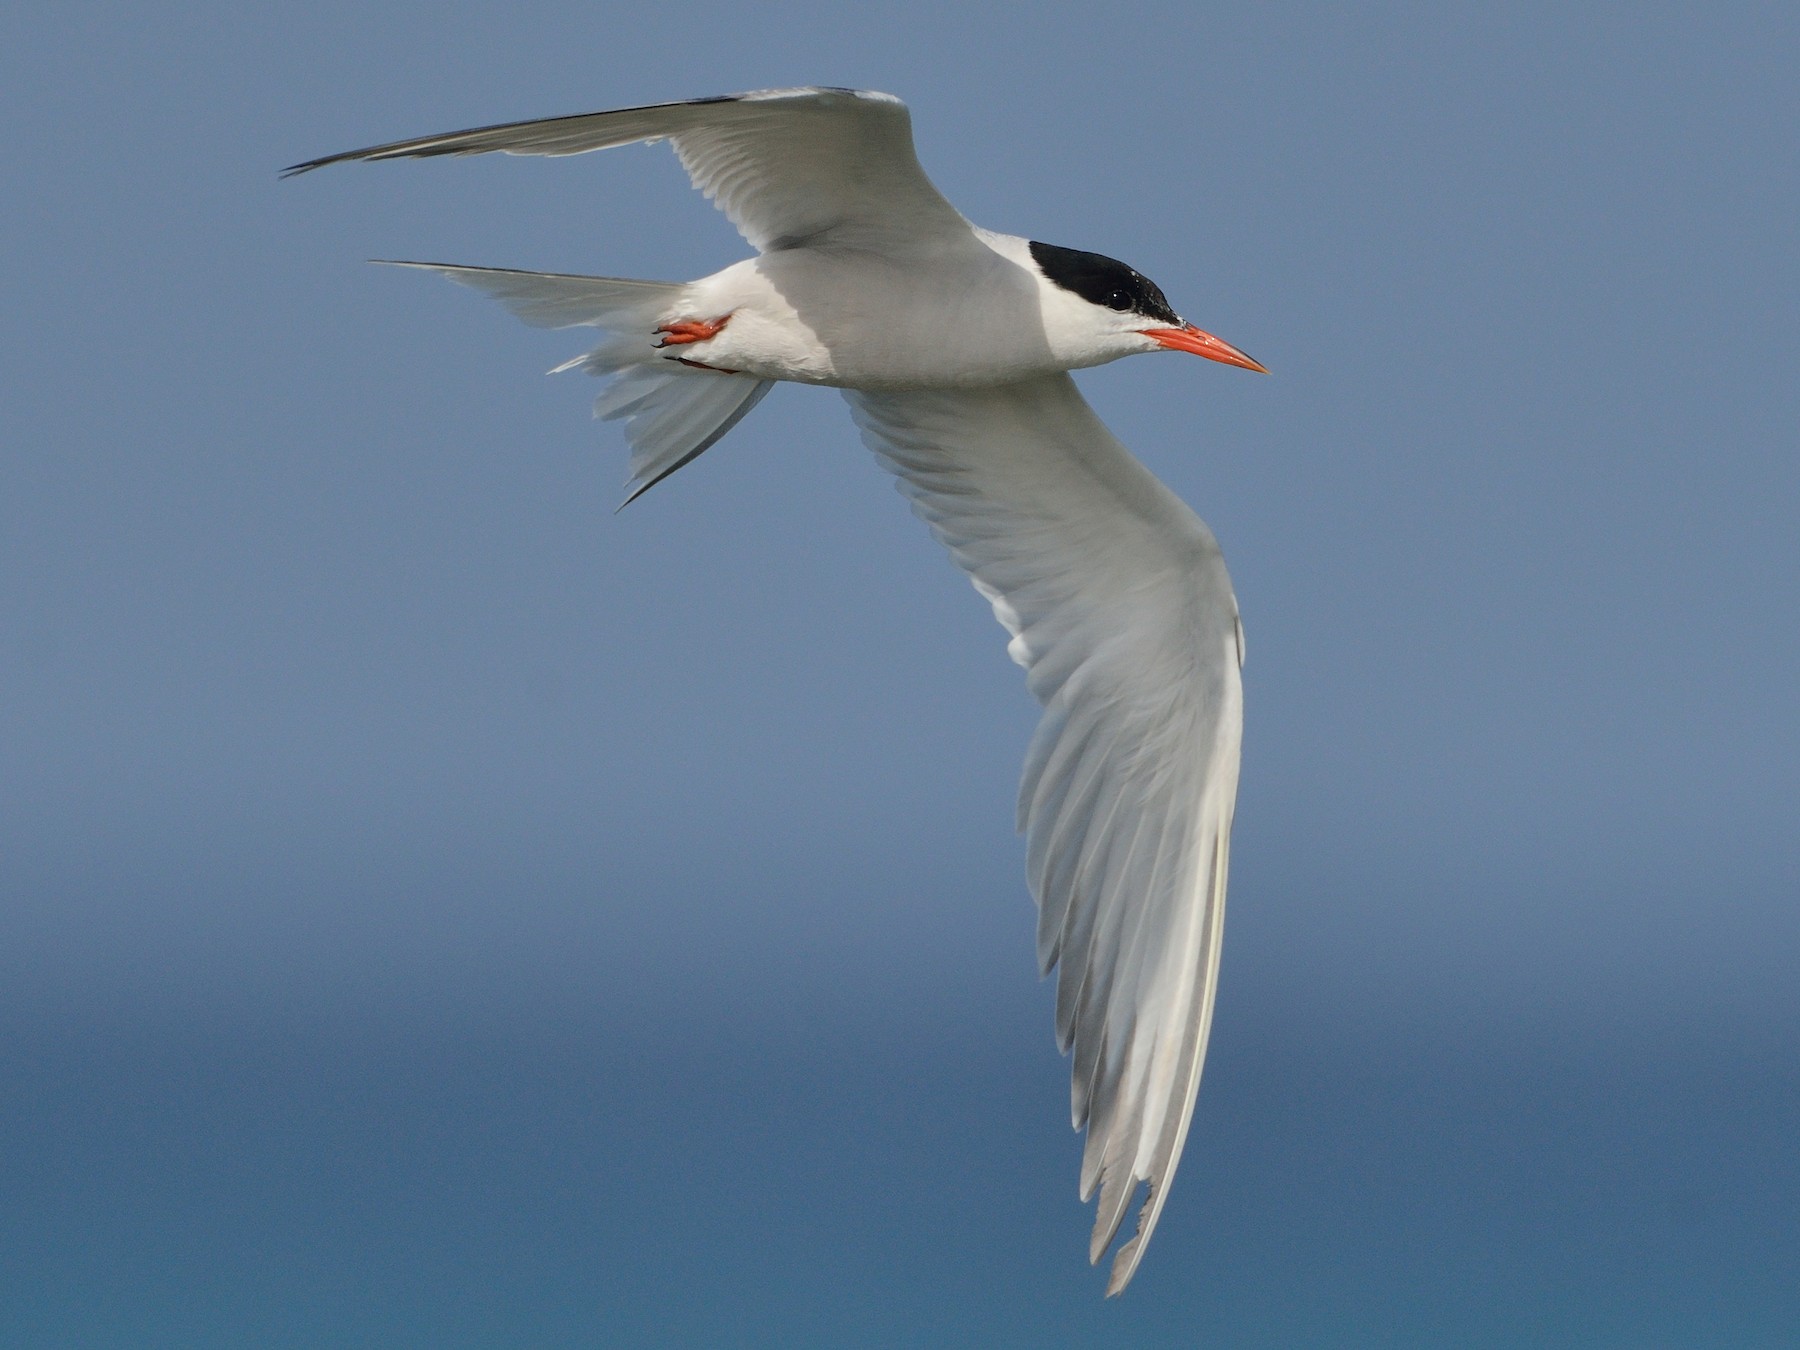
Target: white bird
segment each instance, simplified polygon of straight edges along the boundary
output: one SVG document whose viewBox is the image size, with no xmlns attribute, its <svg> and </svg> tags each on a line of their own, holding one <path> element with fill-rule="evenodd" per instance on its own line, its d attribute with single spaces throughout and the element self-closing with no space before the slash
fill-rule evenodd
<svg viewBox="0 0 1800 1350">
<path fill-rule="evenodd" d="M 916 157 L 906 105 L 886 93 L 799 87 L 486 127 L 369 147 L 292 166 L 289 175 L 344 161 L 486 153 L 562 156 L 666 138 L 697 187 L 723 209 L 758 255 L 688 284 L 414 263 L 500 299 L 529 324 L 605 331 L 600 346 L 562 366 L 615 377 L 596 402 L 597 415 L 627 419 L 629 501 L 715 444 L 779 380 L 841 388 L 865 440 L 1010 633 L 1009 650 L 1045 711 L 1028 753 L 1018 800 L 1043 972 L 1055 969 L 1058 1048 L 1073 1053 L 1072 1125 L 1086 1131 L 1079 1195 L 1100 1192 L 1089 1261 L 1111 1245 L 1139 1182 L 1149 1183 L 1135 1236 L 1116 1252 L 1107 1293 L 1118 1294 L 1132 1278 L 1162 1209 L 1189 1127 L 1213 1013 L 1241 738 L 1243 633 L 1233 592 L 1213 533 L 1106 430 L 1066 372 L 1141 353 L 1173 349 L 1260 371 L 1246 354 L 1178 318 L 1157 286 L 1116 259 L 983 230 L 964 219 L 927 179 Z"/>
</svg>

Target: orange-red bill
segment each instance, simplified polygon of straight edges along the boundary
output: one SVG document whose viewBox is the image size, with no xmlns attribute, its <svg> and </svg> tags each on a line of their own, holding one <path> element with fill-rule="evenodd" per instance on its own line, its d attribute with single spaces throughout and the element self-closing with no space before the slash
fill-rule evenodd
<svg viewBox="0 0 1800 1350">
<path fill-rule="evenodd" d="M 1141 333 L 1166 348 L 1187 352 L 1227 364 L 1267 374 L 1267 368 L 1243 352 L 1220 339 L 1189 324 L 1179 328 L 1140 329 Z"/>
</svg>

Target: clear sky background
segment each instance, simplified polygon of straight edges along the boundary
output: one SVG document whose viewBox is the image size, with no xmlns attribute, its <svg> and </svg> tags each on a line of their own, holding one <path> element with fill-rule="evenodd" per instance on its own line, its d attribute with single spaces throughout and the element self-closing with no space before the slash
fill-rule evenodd
<svg viewBox="0 0 1800 1350">
<path fill-rule="evenodd" d="M 0 22 L 0 327 L 0 1340 L 23 1345 L 1221 1345 L 1782 1345 L 1800 1322 L 1799 466 L 1800 20 L 1792 6 L 807 5 L 322 5 L 20 8 Z M 864 453 L 835 394 L 780 388 L 722 444 L 620 515 L 618 428 L 588 421 L 591 381 L 539 373 L 581 348 L 434 278 L 363 266 L 375 256 L 685 279 L 745 252 L 660 146 L 552 162 L 497 158 L 340 168 L 284 184 L 280 167 L 321 153 L 467 125 L 802 82 L 872 86 L 907 98 L 927 171 L 981 225 L 1127 259 L 1190 318 L 1258 356 L 1271 378 L 1165 357 L 1081 375 L 1100 414 L 1220 535 L 1248 628 L 1246 747 L 1216 1044 L 1181 1177 L 1139 1278 L 1118 1303 L 1089 1270 L 1048 987 L 1037 982 L 1011 794 L 1035 712 L 989 615 Z"/>
</svg>

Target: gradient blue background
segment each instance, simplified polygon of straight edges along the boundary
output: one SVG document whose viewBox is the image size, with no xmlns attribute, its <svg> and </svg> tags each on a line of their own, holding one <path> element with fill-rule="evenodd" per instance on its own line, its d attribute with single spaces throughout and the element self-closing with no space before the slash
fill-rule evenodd
<svg viewBox="0 0 1800 1350">
<path fill-rule="evenodd" d="M 1796 470 L 1800 20 L 1792 6 L 807 5 L 119 6 L 70 4 L 0 19 L 0 326 L 0 1344 L 27 1346 L 1189 1345 L 1772 1346 L 1800 1342 L 1800 699 L 1800 470 Z M 743 253 L 660 147 L 575 161 L 467 160 L 345 168 L 281 184 L 280 166 L 350 146 L 486 122 L 806 81 L 884 87 L 912 102 L 920 154 L 945 193 L 979 223 L 1131 260 L 1190 317 L 1267 362 L 1270 379 L 1174 358 L 1128 362 L 1081 377 L 1101 415 L 1216 527 L 1249 629 L 1248 728 L 1218 1029 L 1184 1168 L 1147 1263 L 1122 1302 L 1083 1264 L 1087 1225 L 1010 800 L 1034 711 L 990 618 L 866 457 L 835 395 L 783 388 L 713 452 L 618 517 L 618 431 L 587 422 L 588 382 L 537 373 L 579 348 L 435 279 L 362 266 L 388 256 L 680 279 Z"/>
</svg>

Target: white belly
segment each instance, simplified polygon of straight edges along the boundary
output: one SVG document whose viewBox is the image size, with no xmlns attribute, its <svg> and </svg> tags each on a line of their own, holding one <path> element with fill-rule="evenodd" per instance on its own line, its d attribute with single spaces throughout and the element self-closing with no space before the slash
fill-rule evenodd
<svg viewBox="0 0 1800 1350">
<path fill-rule="evenodd" d="M 1045 335 L 1035 278 L 970 235 L 968 246 L 912 263 L 871 255 L 799 249 L 752 258 L 692 284 L 684 299 L 697 319 L 731 318 L 719 336 L 681 348 L 680 356 L 761 378 L 873 390 L 997 384 L 1069 367 L 1057 360 Z"/>
</svg>

